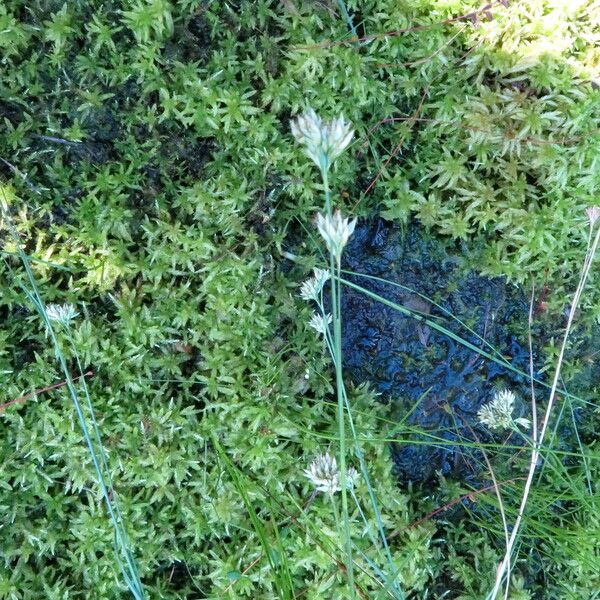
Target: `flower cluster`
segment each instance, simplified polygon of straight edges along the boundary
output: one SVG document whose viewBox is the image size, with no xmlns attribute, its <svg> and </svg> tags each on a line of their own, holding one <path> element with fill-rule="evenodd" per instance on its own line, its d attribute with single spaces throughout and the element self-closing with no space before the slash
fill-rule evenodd
<svg viewBox="0 0 600 600">
<path fill-rule="evenodd" d="M 292 133 L 297 141 L 304 146 L 306 152 L 319 168 L 327 190 L 326 197 L 326 215 L 317 214 L 316 223 L 319 232 L 324 240 L 332 259 L 335 259 L 338 275 L 341 268 L 341 254 L 356 226 L 356 219 L 343 218 L 339 210 L 332 214 L 329 198 L 327 172 L 334 159 L 341 154 L 351 141 L 354 133 L 350 123 L 346 122 L 343 115 L 329 122 L 324 122 L 310 107 L 306 113 L 296 119 L 291 125 Z M 326 337 L 329 325 L 333 320 L 332 314 L 324 314 L 321 298 L 324 285 L 335 273 L 315 268 L 313 277 L 302 284 L 299 295 L 305 300 L 318 302 L 321 314 L 313 313 L 308 325 Z"/>
<path fill-rule="evenodd" d="M 342 115 L 330 122 L 325 122 L 317 115 L 313 109 L 309 108 L 306 113 L 297 118 L 291 125 L 292 133 L 297 141 L 304 146 L 307 154 L 323 172 L 327 171 L 335 158 L 341 154 L 351 141 L 354 133 L 350 124 L 345 121 Z"/>
<path fill-rule="evenodd" d="M 598 219 L 600 218 L 600 206 L 591 206 L 586 209 L 586 213 L 588 218 L 588 220 L 590 227 L 593 227 Z"/>
<path fill-rule="evenodd" d="M 334 256 L 338 262 L 341 258 L 342 251 L 354 231 L 356 224 L 356 219 L 350 220 L 342 217 L 340 212 L 336 211 L 333 215 L 328 215 L 324 216 L 319 213 L 316 220 L 318 230 L 323 238 L 328 249 Z"/>
<path fill-rule="evenodd" d="M 314 275 L 302 284 L 300 291 L 300 295 L 304 300 L 309 301 L 311 300 L 318 301 L 324 285 L 330 278 L 330 271 L 318 268 L 314 268 L 313 271 Z"/>
<path fill-rule="evenodd" d="M 315 487 L 317 491 L 328 493 L 332 495 L 338 491 L 341 491 L 340 471 L 339 471 L 335 457 L 328 452 L 318 456 L 313 460 L 308 469 L 303 470 L 305 474 Z M 346 473 L 346 487 L 349 489 L 353 488 L 358 478 L 358 472 L 351 466 Z"/>
<path fill-rule="evenodd" d="M 57 322 L 64 326 L 68 326 L 71 320 L 73 320 L 78 314 L 76 311 L 74 306 L 70 304 L 48 304 L 45 309 L 47 317 L 51 321 Z"/>
<path fill-rule="evenodd" d="M 478 412 L 478 416 L 479 422 L 492 430 L 499 430 L 511 428 L 518 425 L 526 429 L 530 428 L 531 422 L 525 418 L 520 418 L 514 419 L 512 415 L 516 398 L 514 393 L 509 390 L 505 389 L 495 393 L 493 400 L 483 405 Z"/>
<path fill-rule="evenodd" d="M 332 321 L 332 315 L 328 313 L 325 317 L 317 313 L 313 313 L 308 325 L 314 329 L 319 333 L 323 335 L 327 333 L 328 326 Z"/>
</svg>

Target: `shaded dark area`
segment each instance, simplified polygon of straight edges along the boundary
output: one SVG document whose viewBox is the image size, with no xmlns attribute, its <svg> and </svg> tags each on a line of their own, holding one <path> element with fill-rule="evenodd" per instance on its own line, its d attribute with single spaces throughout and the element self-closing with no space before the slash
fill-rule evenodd
<svg viewBox="0 0 600 600">
<path fill-rule="evenodd" d="M 477 422 L 477 413 L 481 405 L 491 400 L 496 389 L 509 388 L 520 398 L 528 399 L 530 395 L 527 379 L 484 357 L 424 323 L 347 287 L 344 291 L 342 308 L 344 321 L 343 346 L 345 368 L 354 382 L 369 382 L 385 402 L 392 402 L 394 418 L 401 424 L 406 417 L 405 425 L 423 429 L 406 440 L 393 444 L 392 453 L 401 480 L 419 482 L 431 481 L 438 471 L 445 476 L 474 482 L 485 463 L 478 452 L 466 447 L 461 443 L 489 439 L 489 432 Z M 406 286 L 415 292 L 382 282 L 349 275 L 348 280 L 438 323 L 481 349 L 491 352 L 479 336 L 496 349 L 518 369 L 528 373 L 529 358 L 526 339 L 517 338 L 516 332 L 527 332 L 528 303 L 522 292 L 500 279 L 482 277 L 463 267 L 460 250 L 428 236 L 420 227 L 412 226 L 405 232 L 379 218 L 358 225 L 345 253 L 344 268 Z M 421 297 L 418 293 L 428 297 L 470 327 L 472 334 L 438 307 Z M 528 405 L 516 405 L 514 416 L 528 416 Z"/>
</svg>

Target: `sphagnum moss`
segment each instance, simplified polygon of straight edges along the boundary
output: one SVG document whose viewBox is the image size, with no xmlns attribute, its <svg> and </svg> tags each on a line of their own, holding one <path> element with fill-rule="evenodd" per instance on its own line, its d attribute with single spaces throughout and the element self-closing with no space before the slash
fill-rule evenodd
<svg viewBox="0 0 600 600">
<path fill-rule="evenodd" d="M 293 221 L 309 223 L 323 201 L 309 160 L 301 160 L 284 124 L 309 101 L 320 115 L 341 111 L 356 129 L 352 147 L 330 168 L 332 182 L 363 214 L 382 209 L 388 218 L 407 225 L 415 217 L 434 232 L 481 251 L 472 262 L 487 272 L 549 287 L 544 310 L 560 314 L 580 258 L 582 208 L 597 203 L 598 98 L 592 37 L 597 21 L 592 2 L 494 4 L 488 16 L 437 24 L 478 9 L 471 1 L 448 4 L 367 0 L 360 5 L 359 33 L 374 37 L 359 46 L 348 38 L 349 23 L 323 3 L 241 1 L 225 11 L 222 3 L 123 2 L 46 3 L 9 0 L 0 6 L 1 100 L 0 176 L 15 186 L 8 205 L 45 299 L 56 304 L 72 301 L 85 316 L 69 329 L 85 370 L 94 370 L 89 387 L 124 509 L 138 524 L 131 533 L 148 595 L 167 598 L 242 596 L 272 598 L 274 575 L 265 567 L 243 503 L 212 449 L 211 436 L 266 489 L 257 512 L 268 521 L 268 499 L 281 499 L 288 516 L 302 500 L 306 483 L 297 466 L 335 442 L 335 418 L 330 409 L 322 342 L 305 326 L 310 309 L 290 296 L 290 281 L 271 266 Z M 1 503 L 9 508 L 2 523 L 4 564 L 0 567 L 0 595 L 10 598 L 118 598 L 111 532 L 91 492 L 93 482 L 79 433 L 58 389 L 10 406 L 0 414 Z M 586 474 L 577 465 L 543 472 L 546 490 L 559 478 L 578 508 L 556 526 L 556 498 L 534 493 L 528 525 L 541 536 L 530 561 L 518 564 L 513 593 L 551 599 L 592 597 L 598 590 L 595 537 L 588 534 L 598 512 L 585 481 L 599 479 L 597 450 L 585 439 Z M 444 596 L 450 581 L 457 594 L 480 599 L 488 588 L 480 572 L 492 572 L 498 559 L 494 514 L 483 522 L 424 523 L 392 538 L 391 550 L 405 589 L 415 597 Z M 24 279 L 10 241 L 2 237 L 0 360 L 5 402 L 61 382 L 44 329 L 20 289 Z M 349 392 L 386 528 L 400 529 L 465 491 L 449 481 L 435 500 L 397 491 L 385 445 L 385 410 L 363 388 Z M 317 545 L 318 531 L 285 530 L 289 570 L 296 588 L 316 597 L 341 596 L 337 564 L 342 554 Z M 330 523 L 331 507 L 314 505 L 306 523 Z M 376 583 L 356 572 L 367 596 L 382 593 Z M 590 312 L 598 315 L 598 291 L 590 286 Z M 348 15 L 358 18 L 357 3 L 346 1 Z M 548 450 L 546 464 L 560 465 L 559 456 Z M 414 28 L 409 34 L 387 35 L 399 28 Z M 519 483 L 505 483 L 516 498 Z M 357 523 L 353 543 L 363 544 Z M 367 513 L 373 532 L 380 525 Z M 370 540 L 359 549 L 369 556 Z M 361 195 L 381 170 L 377 183 Z"/>
</svg>

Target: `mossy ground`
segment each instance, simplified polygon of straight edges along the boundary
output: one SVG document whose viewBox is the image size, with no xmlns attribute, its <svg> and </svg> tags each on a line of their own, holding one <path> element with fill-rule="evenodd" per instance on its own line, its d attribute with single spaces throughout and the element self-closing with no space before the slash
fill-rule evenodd
<svg viewBox="0 0 600 600">
<path fill-rule="evenodd" d="M 321 343 L 306 325 L 311 309 L 296 296 L 299 284 L 319 258 L 307 233 L 323 200 L 315 171 L 289 135 L 289 120 L 310 104 L 326 118 L 343 112 L 356 126 L 356 143 L 335 165 L 335 202 L 358 215 L 380 214 L 409 228 L 413 220 L 467 249 L 476 270 L 537 287 L 544 318 L 555 318 L 567 307 L 585 249 L 585 207 L 598 202 L 600 133 L 598 4 L 589 0 L 498 3 L 473 17 L 439 23 L 479 9 L 478 3 L 461 0 L 373 0 L 345 2 L 364 43 L 352 43 L 337 2 L 157 0 L 72 2 L 7 0 L 0 8 L 1 90 L 0 172 L 8 210 L 2 228 L 0 367 L 3 404 L 63 380 L 42 322 L 21 288 L 28 283 L 6 225 L 14 224 L 45 302 L 73 302 L 80 313 L 72 329 L 72 344 L 60 337 L 72 370 L 75 349 L 85 372 L 115 484 L 148 598 L 269 598 L 284 595 L 284 579 L 300 598 L 348 597 L 341 550 L 330 506 L 321 495 L 304 511 L 312 492 L 302 470 L 316 453 L 336 444 L 337 429 L 329 365 Z M 109 599 L 126 597 L 114 559 L 112 534 L 72 406 L 62 389 L 43 392 L 4 408 L 0 417 L 1 598 Z M 482 599 L 491 586 L 504 539 L 492 493 L 476 494 L 478 511 L 459 499 L 473 491 L 443 479 L 434 495 L 397 485 L 386 440 L 394 433 L 384 406 L 364 387 L 350 397 L 402 587 L 410 598 Z M 598 441 L 589 435 L 574 456 L 551 455 L 532 503 L 514 573 L 512 599 L 594 598 L 599 588 Z M 597 270 L 581 306 L 589 327 L 600 314 Z M 514 512 L 524 468 L 516 461 L 504 500 Z M 352 530 L 357 552 L 378 561 L 357 517 Z M 362 571 L 356 580 L 366 597 L 380 597 L 380 586 Z M 248 508 L 257 516 L 273 549 L 267 561 Z M 245 504 L 224 455 L 236 468 L 251 507 Z M 598 382 L 590 379 L 585 408 L 593 411 Z M 447 503 L 452 508 L 436 520 L 424 517 Z M 281 264 L 292 246 L 298 252 L 292 267 Z M 573 349 L 571 367 L 590 359 Z M 298 232 L 307 239 L 302 254 L 297 249 Z M 557 342 L 544 349 L 550 365 Z M 564 403 L 560 412 L 580 409 Z"/>
</svg>

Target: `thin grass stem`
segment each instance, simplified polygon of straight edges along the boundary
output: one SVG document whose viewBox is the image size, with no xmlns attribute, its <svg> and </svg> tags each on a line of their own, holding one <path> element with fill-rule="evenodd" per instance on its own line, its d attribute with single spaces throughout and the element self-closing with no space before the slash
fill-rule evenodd
<svg viewBox="0 0 600 600">
<path fill-rule="evenodd" d="M 519 533 L 525 510 L 531 490 L 534 475 L 536 470 L 541 448 L 550 419 L 555 400 L 568 340 L 579 303 L 600 239 L 600 226 L 592 244 L 588 246 L 580 278 L 569 312 L 568 320 L 562 342 L 550 391 L 548 403 L 543 419 L 538 438 L 534 442 L 528 473 L 518 513 L 504 557 L 498 569 L 494 586 L 488 598 L 495 599 L 504 578 L 510 559 L 516 539 Z M 590 239 L 593 235 L 593 230 L 590 228 Z"/>
</svg>

